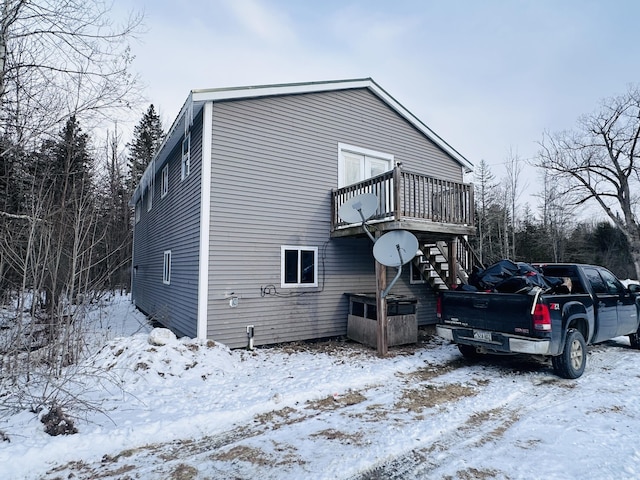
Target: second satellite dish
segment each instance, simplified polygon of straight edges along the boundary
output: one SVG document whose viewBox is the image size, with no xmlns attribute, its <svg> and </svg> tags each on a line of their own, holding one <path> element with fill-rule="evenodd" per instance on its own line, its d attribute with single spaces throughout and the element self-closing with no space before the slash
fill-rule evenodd
<svg viewBox="0 0 640 480">
<path fill-rule="evenodd" d="M 418 250 L 418 242 L 416 237 L 411 233 L 405 230 L 395 230 L 389 232 L 378 238 L 373 247 L 373 254 L 375 258 L 380 264 L 391 267 L 398 267 L 407 263 L 414 258 Z"/>
<path fill-rule="evenodd" d="M 351 198 L 341 205 L 338 211 L 339 218 L 348 223 L 363 223 L 374 215 L 378 207 L 378 199 L 376 195 L 371 193 L 364 193 Z"/>
</svg>

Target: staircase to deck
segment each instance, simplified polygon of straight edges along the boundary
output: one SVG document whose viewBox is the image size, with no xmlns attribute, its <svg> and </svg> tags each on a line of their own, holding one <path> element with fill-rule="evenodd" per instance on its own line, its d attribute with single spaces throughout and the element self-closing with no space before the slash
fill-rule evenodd
<svg viewBox="0 0 640 480">
<path fill-rule="evenodd" d="M 466 240 L 463 239 L 457 242 L 455 267 L 456 271 L 454 276 L 450 275 L 449 249 L 447 243 L 443 241 L 428 243 L 422 243 L 419 248 L 424 255 L 416 256 L 413 260 L 413 268 L 418 270 L 427 283 L 436 291 L 449 289 L 453 285 L 452 278 L 455 279 L 455 285 L 468 284 L 469 276 L 474 266 L 482 266 L 481 262 Z"/>
</svg>

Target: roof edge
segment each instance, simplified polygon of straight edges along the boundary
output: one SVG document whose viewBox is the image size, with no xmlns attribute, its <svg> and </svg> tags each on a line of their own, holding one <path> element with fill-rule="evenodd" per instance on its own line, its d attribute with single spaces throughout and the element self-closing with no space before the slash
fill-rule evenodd
<svg viewBox="0 0 640 480">
<path fill-rule="evenodd" d="M 167 133 L 163 142 L 155 156 L 143 174 L 143 179 L 156 172 L 150 172 L 163 166 L 155 162 L 172 140 L 176 132 L 182 125 L 183 129 L 187 121 L 190 123 L 205 103 L 226 100 L 232 100 L 256 98 L 272 96 L 322 92 L 364 88 L 368 89 L 398 113 L 455 160 L 468 172 L 473 171 L 473 164 L 414 115 L 370 77 L 351 79 L 277 84 L 205 89 L 194 89 L 190 91 L 178 115 Z M 145 182 L 141 180 L 137 186 L 129 203 L 132 207 L 141 197 Z"/>
</svg>

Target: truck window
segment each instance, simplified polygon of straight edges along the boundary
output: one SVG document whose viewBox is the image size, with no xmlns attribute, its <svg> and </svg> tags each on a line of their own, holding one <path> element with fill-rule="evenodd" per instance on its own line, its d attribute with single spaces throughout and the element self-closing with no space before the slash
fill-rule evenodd
<svg viewBox="0 0 640 480">
<path fill-rule="evenodd" d="M 613 294 L 622 294 L 624 291 L 624 287 L 615 276 L 606 270 L 600 270 L 600 274 L 604 280 L 608 293 Z"/>
<path fill-rule="evenodd" d="M 585 268 L 584 272 L 595 294 L 605 294 L 609 292 L 604 282 L 597 269 L 593 268 Z"/>
<path fill-rule="evenodd" d="M 576 268 L 573 266 L 546 265 L 541 268 L 545 276 L 556 277 L 562 279 L 570 279 L 571 283 L 571 289 L 569 293 L 580 294 L 584 294 L 585 290 L 577 274 Z"/>
</svg>

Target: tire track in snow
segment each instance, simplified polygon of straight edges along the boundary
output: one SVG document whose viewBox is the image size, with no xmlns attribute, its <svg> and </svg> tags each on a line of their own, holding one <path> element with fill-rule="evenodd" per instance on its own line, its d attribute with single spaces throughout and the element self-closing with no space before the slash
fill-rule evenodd
<svg viewBox="0 0 640 480">
<path fill-rule="evenodd" d="M 424 369 L 406 373 L 391 386 L 386 384 L 386 400 L 380 404 L 380 385 L 349 393 L 363 397 L 352 402 L 330 397 L 284 408 L 256 417 L 253 424 L 200 438 L 145 446 L 90 464 L 68 464 L 50 471 L 48 478 L 61 478 L 60 474 L 79 473 L 81 478 L 123 478 L 125 472 L 133 473 L 132 479 L 140 475 L 170 478 L 173 473 L 187 469 L 196 475 L 188 478 L 206 478 L 234 470 L 234 478 L 299 478 L 294 475 L 296 471 L 316 471 L 323 466 L 299 451 L 297 443 L 309 429 L 305 424 L 312 421 L 323 425 L 316 440 L 319 448 L 340 445 L 340 438 L 327 438 L 335 433 L 324 427 L 332 424 L 332 415 L 354 418 L 354 431 L 345 432 L 345 438 L 357 431 L 366 432 L 367 426 L 376 423 L 376 415 L 397 416 L 398 409 L 411 410 L 402 403 L 407 390 L 444 390 L 449 386 L 473 387 L 473 397 L 456 396 L 442 397 L 440 404 L 432 405 L 426 400 L 422 410 L 411 412 L 416 422 L 427 426 L 412 446 L 371 466 L 364 466 L 355 476 L 349 457 L 338 451 L 336 461 L 344 466 L 345 475 L 330 477 L 355 480 L 440 478 L 450 473 L 452 459 L 463 457 L 466 451 L 486 446 L 498 441 L 515 423 L 535 410 L 530 401 L 556 403 L 570 401 L 568 390 L 573 383 L 551 376 L 549 368 L 525 362 L 480 362 L 477 366 L 455 359 L 447 363 L 429 365 Z M 285 465 L 269 451 L 261 451 L 260 445 L 275 444 L 289 464 Z M 282 437 L 273 436 L 276 431 L 284 431 L 290 440 L 282 444 Z M 248 461 L 232 457 L 234 453 L 254 456 Z M 483 473 L 472 466 L 462 465 L 470 473 Z M 369 403 L 371 409 L 365 415 L 361 404 Z M 385 452 L 384 437 L 377 447 Z M 405 420 L 402 428 L 411 429 L 412 425 Z M 489 477 L 498 478 L 499 472 L 491 471 Z M 282 476 L 290 466 L 289 476 Z M 391 442 L 387 451 L 393 451 Z"/>
<path fill-rule="evenodd" d="M 507 474 L 496 470 L 484 471 L 465 464 L 464 459 L 468 451 L 499 441 L 504 434 L 521 419 L 537 412 L 540 404 L 557 404 L 571 401 L 571 391 L 576 383 L 552 376 L 545 371 L 519 372 L 513 367 L 524 366 L 525 370 L 536 369 L 534 364 L 517 359 L 513 364 L 499 360 L 495 362 L 490 361 L 468 366 L 466 375 L 471 378 L 491 379 L 490 383 L 477 382 L 480 391 L 472 400 L 485 408 L 478 411 L 473 410 L 448 416 L 454 421 L 444 429 L 424 441 L 422 445 L 353 476 L 348 480 L 400 480 L 442 478 L 447 476 L 444 470 L 451 470 L 450 465 L 457 460 L 460 467 L 455 478 L 508 478 Z M 454 371 L 439 380 L 450 382 L 459 377 L 460 371 Z M 511 393 L 501 397 L 499 392 L 505 389 L 506 380 L 512 380 Z M 434 418 L 439 414 L 434 412 Z"/>
</svg>

